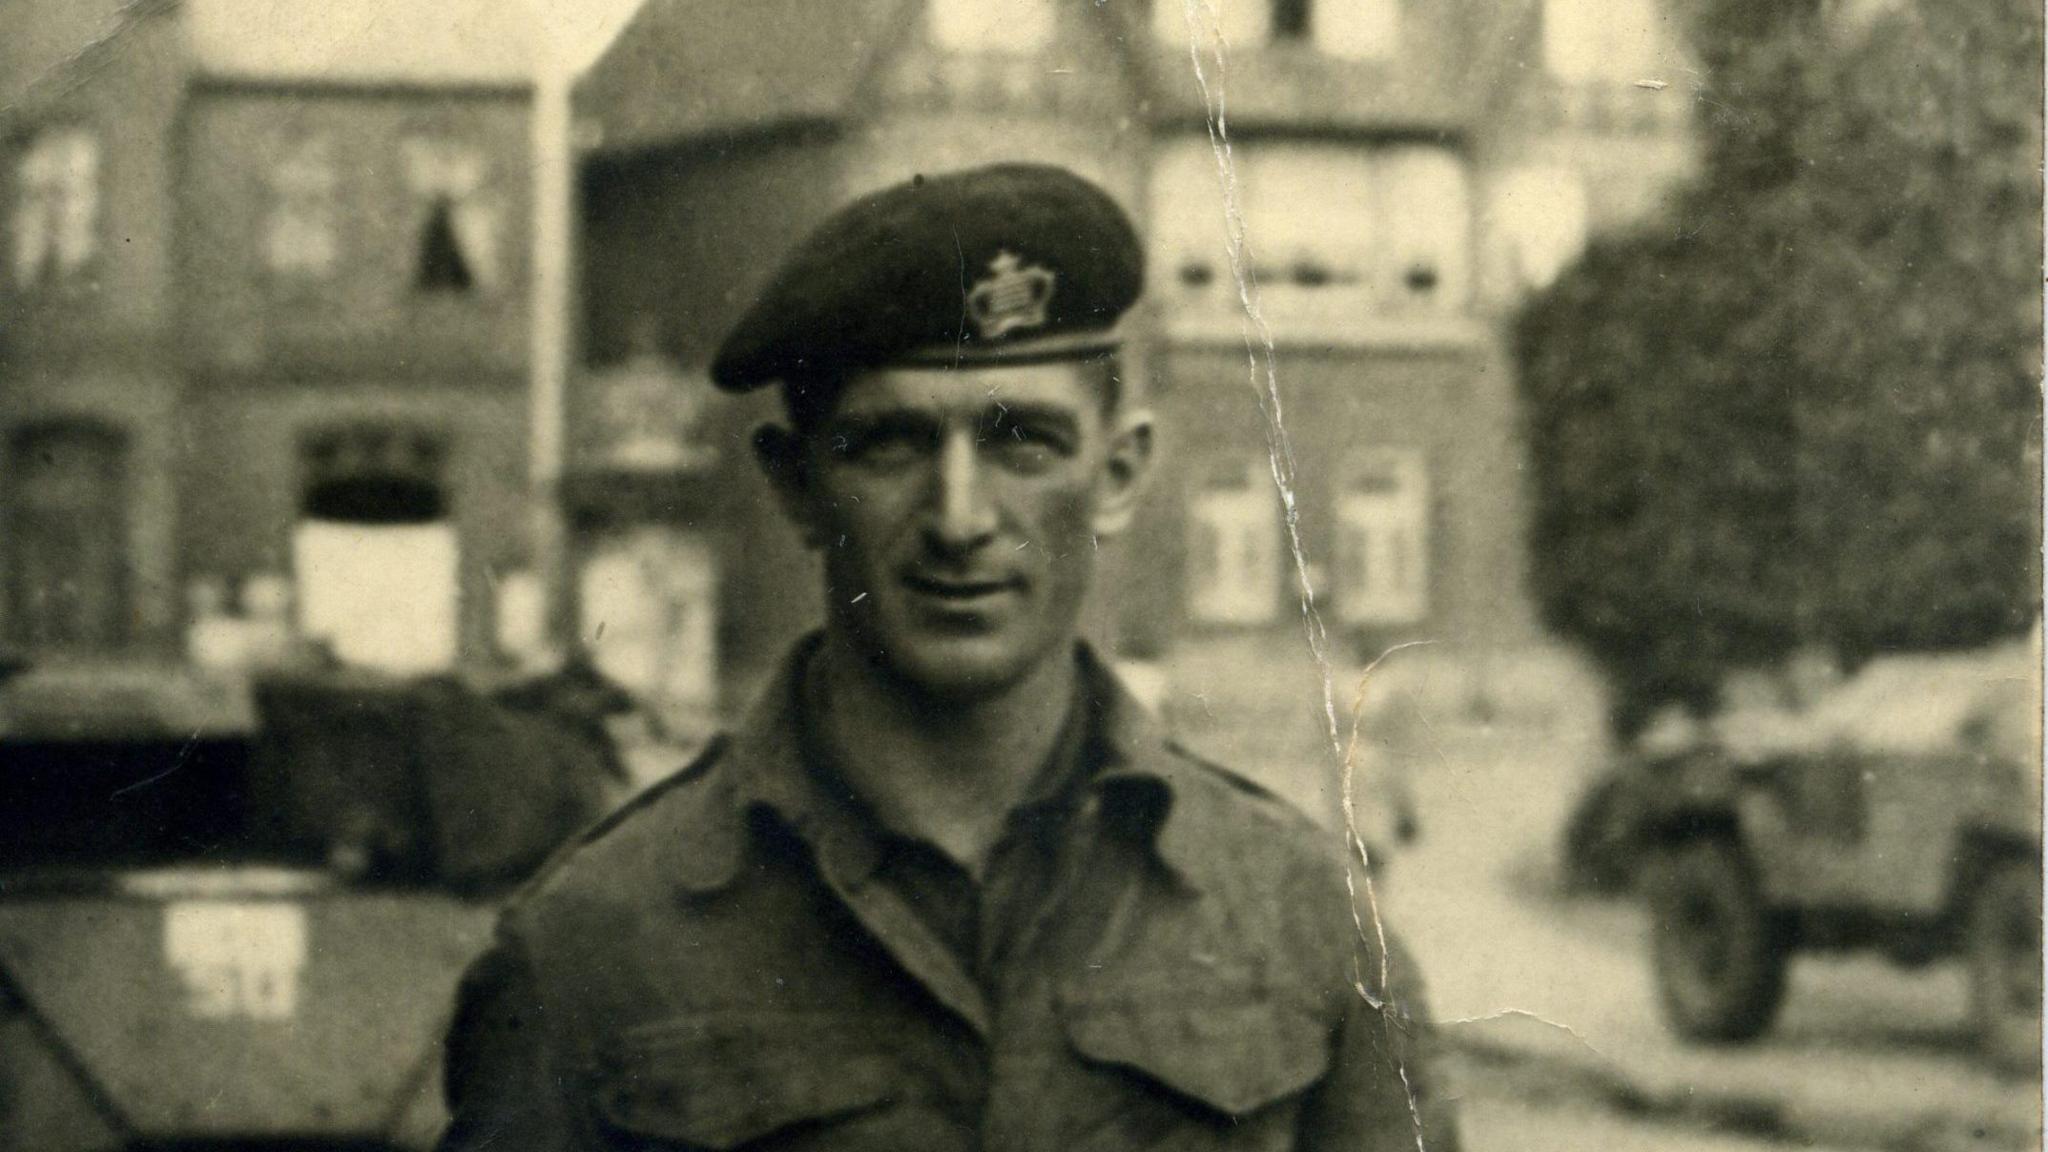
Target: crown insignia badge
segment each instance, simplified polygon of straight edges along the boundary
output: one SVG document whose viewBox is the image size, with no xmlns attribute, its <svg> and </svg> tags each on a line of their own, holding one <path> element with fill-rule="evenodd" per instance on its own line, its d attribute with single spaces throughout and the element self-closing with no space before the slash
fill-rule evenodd
<svg viewBox="0 0 2048 1152">
<path fill-rule="evenodd" d="M 968 316 L 980 337 L 986 340 L 998 339 L 1013 331 L 1042 327 L 1047 321 L 1047 309 L 1054 289 L 1055 273 L 1041 266 L 1023 265 L 1016 254 L 1003 250 L 990 262 L 988 275 L 974 284 L 965 297 Z"/>
</svg>

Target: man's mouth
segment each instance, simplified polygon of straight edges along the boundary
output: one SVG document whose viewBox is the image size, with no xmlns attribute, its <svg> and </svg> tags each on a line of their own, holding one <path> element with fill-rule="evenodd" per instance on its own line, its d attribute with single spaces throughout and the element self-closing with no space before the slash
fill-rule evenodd
<svg viewBox="0 0 2048 1152">
<path fill-rule="evenodd" d="M 1010 578 L 941 576 L 911 572 L 903 577 L 903 583 L 916 594 L 946 603 L 971 604 L 1014 590 L 1018 583 Z"/>
</svg>

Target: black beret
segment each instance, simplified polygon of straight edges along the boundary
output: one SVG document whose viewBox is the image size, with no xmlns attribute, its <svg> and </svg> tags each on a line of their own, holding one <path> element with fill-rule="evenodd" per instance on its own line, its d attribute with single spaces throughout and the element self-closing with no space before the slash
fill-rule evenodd
<svg viewBox="0 0 2048 1152">
<path fill-rule="evenodd" d="M 1130 220 L 1106 192 L 1062 168 L 1045 165 L 1010 163 L 912 180 L 861 198 L 831 215 L 799 244 L 727 337 L 710 367 L 713 381 L 729 392 L 882 367 L 993 364 L 1084 358 L 1116 348 L 1116 323 L 1141 294 L 1143 275 L 1142 249 Z"/>
</svg>

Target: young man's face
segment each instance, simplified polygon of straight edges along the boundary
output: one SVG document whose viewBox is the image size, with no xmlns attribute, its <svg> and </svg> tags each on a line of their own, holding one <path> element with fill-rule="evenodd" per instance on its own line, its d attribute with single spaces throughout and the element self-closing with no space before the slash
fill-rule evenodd
<svg viewBox="0 0 2048 1152">
<path fill-rule="evenodd" d="M 786 432 L 764 438 L 762 450 L 787 506 L 825 560 L 829 624 L 884 670 L 920 691 L 947 698 L 970 698 L 1004 689 L 1065 649 L 1074 635 L 1100 543 L 1126 526 L 1150 455 L 1151 422 L 1143 412 L 1106 412 L 1101 387 L 1073 363 L 969 370 L 886 370 L 859 375 L 845 385 L 829 415 L 800 439 Z"/>
</svg>

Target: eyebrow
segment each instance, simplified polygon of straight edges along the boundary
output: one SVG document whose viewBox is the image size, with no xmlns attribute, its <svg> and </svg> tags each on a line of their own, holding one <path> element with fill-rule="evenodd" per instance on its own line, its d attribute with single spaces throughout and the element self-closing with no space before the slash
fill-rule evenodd
<svg viewBox="0 0 2048 1152">
<path fill-rule="evenodd" d="M 978 430 L 1016 425 L 1049 427 L 1069 436 L 1079 435 L 1080 422 L 1076 414 L 1064 406 L 1033 402 L 1006 403 L 998 400 L 982 406 L 971 414 L 971 423 Z M 880 431 L 933 430 L 947 423 L 946 414 L 936 410 L 905 406 L 839 413 L 828 420 L 824 426 L 827 431 L 845 434 L 868 434 Z"/>
</svg>

